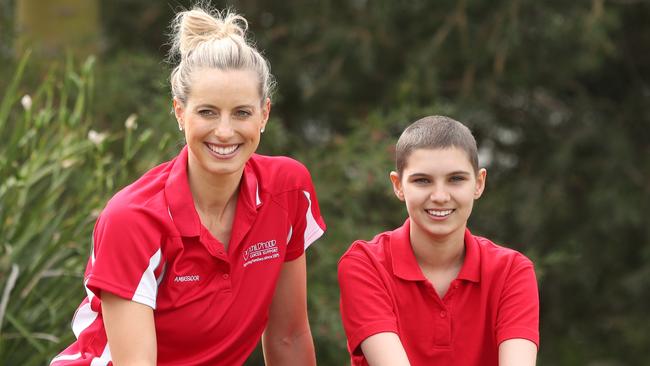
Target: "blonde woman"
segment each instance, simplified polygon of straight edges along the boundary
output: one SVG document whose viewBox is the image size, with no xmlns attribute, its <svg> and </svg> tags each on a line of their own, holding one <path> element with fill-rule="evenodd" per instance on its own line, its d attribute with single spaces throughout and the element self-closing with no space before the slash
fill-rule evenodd
<svg viewBox="0 0 650 366">
<path fill-rule="evenodd" d="M 176 121 L 187 142 L 176 158 L 153 169 L 115 195 L 108 203 L 96 223 L 93 235 L 93 247 L 85 275 L 86 298 L 76 312 L 72 326 L 77 340 L 53 360 L 51 365 L 242 365 L 261 338 L 267 365 L 315 365 L 314 349 L 307 316 L 305 249 L 324 233 L 325 228 L 309 173 L 303 165 L 289 158 L 264 156 L 255 154 L 269 117 L 272 81 L 267 60 L 246 41 L 247 21 L 239 15 L 196 8 L 178 13 L 173 23 L 173 53 L 179 61 L 170 77 Z"/>
</svg>

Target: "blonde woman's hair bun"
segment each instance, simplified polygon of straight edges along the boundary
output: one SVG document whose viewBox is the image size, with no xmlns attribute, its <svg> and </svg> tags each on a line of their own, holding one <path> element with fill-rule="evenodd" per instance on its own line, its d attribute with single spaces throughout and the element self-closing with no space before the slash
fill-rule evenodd
<svg viewBox="0 0 650 366">
<path fill-rule="evenodd" d="M 248 23 L 244 17 L 228 10 L 221 12 L 217 10 L 206 10 L 196 7 L 191 10 L 185 11 L 178 13 L 172 23 L 172 30 L 173 38 L 172 51 L 179 53 L 181 57 L 185 57 L 193 50 L 203 43 L 234 37 L 245 39 Z"/>
<path fill-rule="evenodd" d="M 175 66 L 170 75 L 170 81 L 173 97 L 182 102 L 186 102 L 192 88 L 192 76 L 195 71 L 202 68 L 209 68 L 221 70 L 251 70 L 258 76 L 261 103 L 270 98 L 275 84 L 274 79 L 270 72 L 270 66 L 268 61 L 256 48 L 253 42 L 248 39 L 248 22 L 244 17 L 229 9 L 222 11 L 209 7 L 209 3 L 200 3 L 191 10 L 180 11 L 173 20 L 171 26 L 171 47 L 168 59 Z"/>
</svg>

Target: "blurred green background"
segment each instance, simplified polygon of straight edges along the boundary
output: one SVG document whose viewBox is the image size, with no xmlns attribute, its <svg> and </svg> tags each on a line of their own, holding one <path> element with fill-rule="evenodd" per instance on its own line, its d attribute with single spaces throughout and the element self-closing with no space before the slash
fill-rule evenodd
<svg viewBox="0 0 650 366">
<path fill-rule="evenodd" d="M 344 365 L 348 360 L 338 309 L 336 261 L 352 241 L 401 225 L 407 212 L 392 195 L 388 178 L 395 140 L 405 125 L 427 114 L 446 114 L 470 125 L 479 143 L 482 164 L 488 168 L 488 186 L 469 223 L 473 232 L 523 252 L 535 262 L 541 296 L 541 346 L 538 365 L 650 365 L 650 226 L 647 211 L 650 207 L 650 3 L 641 0 L 541 1 L 409 0 L 334 0 L 276 1 L 245 0 L 232 2 L 213 1 L 217 7 L 233 6 L 247 17 L 258 45 L 269 59 L 278 82 L 271 121 L 260 146 L 261 153 L 289 155 L 304 162 L 312 173 L 328 232 L 308 251 L 310 319 L 320 365 Z M 183 143 L 172 114 L 168 78 L 170 66 L 164 62 L 169 22 L 174 12 L 189 1 L 123 0 L 1 0 L 0 5 L 0 356 L 1 365 L 44 365 L 74 338 L 68 323 L 83 296 L 82 273 L 90 250 L 93 222 L 109 197 L 149 168 L 174 156 Z M 247 365 L 263 365 L 259 349 Z"/>
</svg>

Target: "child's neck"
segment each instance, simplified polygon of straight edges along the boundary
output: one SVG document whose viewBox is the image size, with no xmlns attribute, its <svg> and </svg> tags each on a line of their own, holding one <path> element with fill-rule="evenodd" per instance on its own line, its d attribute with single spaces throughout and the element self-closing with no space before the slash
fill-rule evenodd
<svg viewBox="0 0 650 366">
<path fill-rule="evenodd" d="M 428 235 L 422 235 L 416 231 L 411 230 L 411 243 L 414 253 L 417 262 L 424 275 L 434 287 L 441 299 L 443 298 L 452 281 L 456 278 L 463 264 L 465 251 L 464 240 L 464 230 L 460 230 L 447 236 L 439 238 L 435 238 Z"/>
<path fill-rule="evenodd" d="M 433 237 L 424 233 L 420 233 L 412 228 L 411 229 L 410 237 L 412 246 L 417 261 L 420 266 L 425 266 L 434 269 L 441 269 L 453 267 L 459 264 L 462 265 L 465 250 L 464 241 L 464 230 L 459 230 L 447 236 L 441 237 Z"/>
</svg>

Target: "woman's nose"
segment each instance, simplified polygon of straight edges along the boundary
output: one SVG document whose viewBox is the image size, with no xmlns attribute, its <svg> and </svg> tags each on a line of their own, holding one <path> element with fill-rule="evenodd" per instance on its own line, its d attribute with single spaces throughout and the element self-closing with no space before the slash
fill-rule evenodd
<svg viewBox="0 0 650 366">
<path fill-rule="evenodd" d="M 233 136 L 234 132 L 230 119 L 227 117 L 223 117 L 218 120 L 214 130 L 216 137 L 222 140 L 226 140 Z"/>
</svg>

